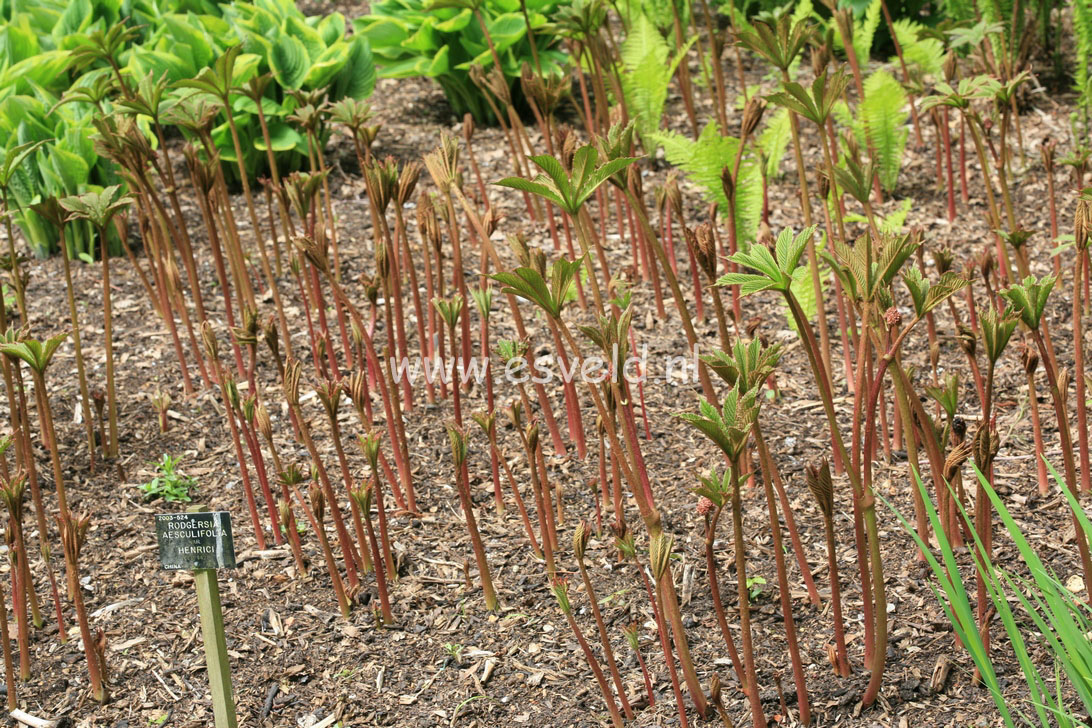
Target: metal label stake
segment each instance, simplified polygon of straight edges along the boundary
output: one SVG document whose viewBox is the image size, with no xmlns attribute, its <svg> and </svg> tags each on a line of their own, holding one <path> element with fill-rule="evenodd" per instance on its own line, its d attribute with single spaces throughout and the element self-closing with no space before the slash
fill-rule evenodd
<svg viewBox="0 0 1092 728">
<path fill-rule="evenodd" d="M 161 568 L 172 570 L 192 570 L 194 574 L 216 728 L 236 728 L 237 723 L 217 575 L 217 569 L 236 567 L 231 527 L 230 513 L 224 512 L 203 512 L 203 506 L 192 506 L 187 513 L 156 514 L 155 518 Z"/>
</svg>

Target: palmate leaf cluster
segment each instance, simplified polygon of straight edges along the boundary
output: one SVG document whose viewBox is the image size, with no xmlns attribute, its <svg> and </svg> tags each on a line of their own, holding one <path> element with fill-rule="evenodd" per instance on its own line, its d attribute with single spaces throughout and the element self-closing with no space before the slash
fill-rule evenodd
<svg viewBox="0 0 1092 728">
<path fill-rule="evenodd" d="M 169 84 L 157 107 L 160 114 L 194 90 L 172 87 L 212 66 L 231 47 L 242 46 L 233 71 L 237 85 L 263 73 L 273 74 L 261 100 L 279 165 L 286 171 L 306 160 L 306 139 L 287 121 L 297 104 L 288 91 L 328 89 L 330 99 L 368 97 L 375 83 L 375 70 L 367 40 L 347 35 L 346 19 L 337 12 L 324 17 L 305 17 L 290 0 L 219 3 L 208 0 L 36 0 L 11 3 L 0 26 L 0 128 L 8 150 L 31 141 L 45 144 L 22 164 L 11 185 L 13 213 L 36 254 L 45 255 L 56 248 L 58 231 L 27 207 L 50 197 L 74 196 L 120 182 L 112 164 L 95 152 L 93 119 L 116 109 L 115 72 L 95 48 L 113 43 L 113 60 L 131 88 L 152 79 Z M 253 177 L 266 171 L 267 159 L 254 101 L 241 94 L 232 94 L 231 103 L 240 133 L 246 171 Z M 229 179 L 237 179 L 236 155 L 226 118 L 222 112 L 214 122 L 213 136 Z M 73 254 L 89 258 L 93 253 L 87 226 L 77 225 L 65 235 Z M 152 145 L 156 145 L 150 117 L 139 116 L 137 121 Z"/>
<path fill-rule="evenodd" d="M 424 77 L 436 79 L 453 110 L 459 117 L 468 112 L 481 124 L 493 118 L 487 100 L 471 80 L 470 67 L 476 64 L 489 71 L 494 65 L 493 55 L 474 8 L 481 14 L 509 83 L 510 93 L 517 97 L 521 91 L 517 80 L 525 63 L 534 68 L 534 59 L 520 0 L 381 0 L 372 4 L 370 13 L 353 21 L 354 31 L 369 40 L 383 76 L 393 78 Z M 567 58 L 559 47 L 560 37 L 548 19 L 560 4 L 557 0 L 526 0 L 525 4 L 543 73 L 560 74 Z"/>
</svg>

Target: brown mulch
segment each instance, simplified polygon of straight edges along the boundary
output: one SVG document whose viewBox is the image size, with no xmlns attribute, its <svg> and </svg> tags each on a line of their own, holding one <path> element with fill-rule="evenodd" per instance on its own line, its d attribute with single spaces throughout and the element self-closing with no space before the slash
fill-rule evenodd
<svg viewBox="0 0 1092 728">
<path fill-rule="evenodd" d="M 107 631 L 112 700 L 103 707 L 92 703 L 73 615 L 66 610 L 67 644 L 59 643 L 42 565 L 33 563 L 46 626 L 32 635 L 34 678 L 19 687 L 20 706 L 36 716 L 69 718 L 79 726 L 211 726 L 212 721 L 192 576 L 158 569 L 152 515 L 177 506 L 143 502 L 137 486 L 154 476 L 152 462 L 165 452 L 184 458 L 180 470 L 198 480 L 197 500 L 232 513 L 240 568 L 219 575 L 241 725 L 307 727 L 334 715 L 344 726 L 596 726 L 609 724 L 597 686 L 530 550 L 514 506 L 501 516 L 493 510 L 488 458 L 476 432 L 471 440 L 471 477 L 479 522 L 503 608 L 493 615 L 484 609 L 454 483 L 444 422 L 453 417 L 450 399 L 428 406 L 421 394 L 405 421 L 423 517 L 393 516 L 390 529 L 400 571 L 392 590 L 396 626 L 376 628 L 374 583 L 369 576 L 350 620 L 341 619 L 313 534 L 303 533 L 310 573 L 297 576 L 287 548 L 257 552 L 243 496 L 238 464 L 216 394 L 182 395 L 172 344 L 127 262 L 118 261 L 113 272 L 114 333 L 121 415 L 121 459 L 89 471 L 71 345 L 59 350 L 48 378 L 72 506 L 92 514 L 92 530 L 81 560 L 81 578 L 93 628 Z M 880 510 L 892 628 L 887 675 L 878 704 L 863 710 L 862 624 L 847 486 L 837 486 L 840 565 L 854 674 L 844 681 L 832 676 L 824 650 L 831 637 L 829 606 L 810 608 L 790 557 L 794 610 L 817 726 L 993 726 L 997 721 L 988 693 L 971 683 L 971 661 L 958 652 L 911 543 L 891 512 Z M 749 721 L 716 624 L 705 571 L 700 518 L 691 489 L 718 458 L 711 446 L 670 414 L 696 408 L 698 391 L 692 383 L 658 381 L 644 387 L 650 437 L 642 443 L 653 488 L 676 547 L 675 573 L 695 661 L 703 681 L 720 673 L 730 716 L 741 726 Z M 774 297 L 760 296 L 746 304 L 746 315 L 761 317 L 760 333 L 783 346 L 778 398 L 763 402 L 762 426 L 783 476 L 820 591 L 829 595 L 821 517 L 803 482 L 803 464 L 826 453 L 828 437 L 803 352 Z M 639 726 L 679 725 L 644 589 L 630 566 L 617 564 L 608 530 L 589 544 L 589 564 Z M 1005 440 L 996 466 L 999 488 L 1035 545 L 1064 579 L 1080 571 L 1062 499 L 1038 499 L 1024 378 L 1014 346 L 998 369 L 998 428 Z M 748 492 L 745 517 L 751 573 L 765 578 L 754 604 L 759 680 L 767 716 L 790 726 L 797 715 L 761 486 Z M 878 212 L 891 213 L 908 197 L 914 201 L 906 224 L 923 227 L 929 246 L 950 245 L 962 262 L 992 242 L 983 222 L 981 171 L 969 160 L 970 202 L 950 226 L 936 177 L 933 128 L 925 127 L 925 146 L 908 149 L 898 188 Z M 457 126 L 436 86 L 416 81 L 381 81 L 372 101 L 383 127 L 374 152 L 410 162 L 436 146 L 439 130 Z M 1031 242 L 1036 274 L 1048 273 L 1049 227 L 1037 141 L 1048 134 L 1067 139 L 1068 108 L 1035 96 L 1023 120 L 1029 167 L 1017 176 L 1013 192 L 1021 222 L 1039 233 Z M 370 219 L 351 146 L 335 139 L 333 186 L 346 282 L 373 269 Z M 594 517 L 595 450 L 585 461 L 550 456 L 550 480 L 564 488 L 563 565 L 574 569 L 567 544 L 574 524 Z M 40 339 L 68 328 L 60 260 L 33 262 L 29 293 L 33 333 Z M 650 284 L 634 288 L 636 337 L 652 360 L 684 351 L 685 340 L 669 299 L 666 316 L 656 315 Z M 75 267 L 84 345 L 93 387 L 105 386 L 99 267 Z M 263 354 L 259 379 L 275 421 L 282 459 L 305 464 L 308 453 L 293 441 L 271 361 Z M 489 194 L 502 215 L 497 237 L 520 230 L 545 250 L 552 246 L 543 224 L 531 224 L 519 196 L 493 187 Z M 802 225 L 791 154 L 770 190 L 771 226 Z M 979 408 L 946 311 L 937 320 L 944 370 L 961 372 L 962 409 L 971 422 Z M 223 307 L 189 188 L 183 200 L 201 255 L 201 279 L 213 322 L 224 335 Z M 506 146 L 498 129 L 478 130 L 474 150 L 487 182 L 512 174 Z M 905 514 L 912 510 L 904 452 L 877 468 L 878 491 Z M 1069 290 L 1056 291 L 1048 319 L 1060 362 L 1072 362 Z M 636 621 L 653 679 L 657 704 L 648 708 L 635 656 L 626 648 L 620 628 Z M 736 608 L 729 525 L 723 525 L 717 545 L 722 591 L 730 618 Z M 332 477 L 343 494 L 324 415 L 315 400 L 305 402 Z M 997 638 L 1002 687 L 1014 701 L 1025 697 L 1018 668 Z M 366 469 L 350 439 L 361 431 L 347 403 L 342 426 L 355 477 Z M 574 581 L 572 594 L 581 628 L 598 653 L 587 597 Z M 161 435 L 151 397 L 161 389 L 172 395 L 171 430 Z M 518 479 L 528 477 L 515 434 L 506 424 L 500 432 Z M 303 351 L 307 330 L 293 286 L 281 286 Z M 906 346 L 906 360 L 923 371 L 929 359 L 923 331 Z M 1041 402 L 1050 461 L 1059 462 L 1049 399 Z M 48 456 L 39 443 L 38 468 L 48 504 L 55 502 Z M 952 660 L 951 676 L 937 693 L 928 684 L 937 660 Z M 699 191 L 683 185 L 691 221 L 706 215 Z M 493 341 L 513 333 L 503 304 L 495 309 Z M 716 325 L 710 310 L 699 331 L 707 351 L 717 346 Z M 550 341 L 544 324 L 525 309 L 532 338 L 542 348 Z M 614 240 L 610 253 L 616 271 L 629 266 L 629 245 Z M 999 564 L 1018 563 L 1016 551 L 1000 534 L 995 542 Z M 1065 230 L 1074 196 L 1059 175 L 1059 198 Z M 672 98 L 668 125 L 686 128 L 678 97 Z M 237 199 L 237 219 L 245 240 L 252 234 L 242 201 Z M 662 165 L 650 165 L 645 190 L 663 181 Z M 626 516 L 643 544 L 642 529 L 632 502 Z M 483 406 L 484 393 L 474 390 L 464 411 Z M 554 386 L 554 412 L 563 420 L 560 388 Z M 434 190 L 425 174 L 417 194 Z M 840 404 L 847 424 L 852 401 Z M 501 384 L 502 402 L 516 394 Z M 820 161 L 813 149 L 808 171 Z"/>
</svg>

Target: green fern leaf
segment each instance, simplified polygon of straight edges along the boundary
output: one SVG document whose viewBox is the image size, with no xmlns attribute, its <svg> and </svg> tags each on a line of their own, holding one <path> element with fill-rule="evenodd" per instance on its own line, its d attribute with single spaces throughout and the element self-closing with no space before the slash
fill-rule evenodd
<svg viewBox="0 0 1092 728">
<path fill-rule="evenodd" d="M 922 36 L 921 32 L 925 26 L 908 19 L 899 19 L 894 22 L 895 33 L 903 52 L 903 57 L 908 65 L 920 67 L 924 73 L 937 79 L 942 78 L 945 49 L 944 45 L 938 38 Z"/>
<path fill-rule="evenodd" d="M 650 135 L 651 141 L 663 146 L 665 157 L 671 164 L 683 170 L 690 182 L 701 188 L 703 195 L 707 201 L 716 202 L 722 211 L 729 207 L 721 182 L 721 173 L 724 167 L 732 163 L 739 139 L 720 135 L 716 122 L 710 122 L 703 130 L 697 140 L 669 131 Z M 736 192 L 735 220 L 740 240 L 755 240 L 762 205 L 762 188 L 760 172 L 757 163 L 746 157 L 741 164 Z"/>
<path fill-rule="evenodd" d="M 881 184 L 889 192 L 895 189 L 908 134 L 906 126 L 908 115 L 906 110 L 907 96 L 900 83 L 886 71 L 878 70 L 865 81 L 865 97 L 858 108 L 859 132 L 867 136 L 874 148 L 877 159 Z"/>
<path fill-rule="evenodd" d="M 642 13 L 635 16 L 621 48 L 621 59 L 624 72 L 622 82 L 628 108 L 637 121 L 637 128 L 642 137 L 654 130 L 658 125 L 667 94 L 667 87 L 670 77 L 665 78 L 664 69 L 667 64 L 670 51 L 668 44 L 653 23 Z"/>
<path fill-rule="evenodd" d="M 853 44 L 859 63 L 863 66 L 868 63 L 875 34 L 882 16 L 882 9 L 881 0 L 873 0 L 866 11 L 863 19 L 858 23 L 854 21 Z"/>
<path fill-rule="evenodd" d="M 766 175 L 768 179 L 777 178 L 780 174 L 780 165 L 786 153 L 788 145 L 791 140 L 791 122 L 787 108 L 780 108 L 772 117 L 759 137 L 759 141 L 766 163 Z"/>
<path fill-rule="evenodd" d="M 1092 58 L 1092 8 L 1086 0 L 1074 0 L 1072 19 L 1076 44 L 1074 78 L 1074 86 L 1081 95 L 1081 104 L 1087 106 L 1088 84 L 1088 71 L 1089 63 Z"/>
<path fill-rule="evenodd" d="M 694 40 L 687 42 L 671 59 L 671 49 L 652 20 L 642 13 L 636 15 L 621 49 L 621 57 L 623 69 L 622 84 L 627 106 L 636 121 L 638 133 L 643 140 L 659 128 L 671 78 Z"/>
</svg>

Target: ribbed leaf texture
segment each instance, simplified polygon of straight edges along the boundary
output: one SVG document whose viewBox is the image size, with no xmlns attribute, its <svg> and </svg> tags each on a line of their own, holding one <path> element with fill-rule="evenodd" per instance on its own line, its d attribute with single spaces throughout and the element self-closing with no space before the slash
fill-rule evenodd
<svg viewBox="0 0 1092 728">
<path fill-rule="evenodd" d="M 734 160 L 738 139 L 721 135 L 716 124 L 712 122 L 703 129 L 697 140 L 672 132 L 663 132 L 652 135 L 656 142 L 663 146 L 666 159 L 673 165 L 683 170 L 690 182 L 700 188 L 706 200 L 717 203 L 723 211 L 729 208 L 721 182 L 721 170 Z M 737 184 L 735 217 L 738 235 L 741 241 L 755 239 L 761 213 L 762 199 L 761 179 L 757 164 L 745 158 L 741 165 Z"/>
<path fill-rule="evenodd" d="M 671 59 L 671 49 L 655 24 L 644 13 L 635 15 L 629 32 L 621 48 L 621 58 L 624 71 L 622 78 L 623 90 L 628 108 L 635 118 L 639 135 L 644 140 L 652 133 L 658 131 L 671 79 L 678 65 L 692 41 L 687 43 Z"/>
<path fill-rule="evenodd" d="M 873 146 L 878 161 L 880 181 L 888 192 L 893 191 L 897 182 L 908 134 L 906 124 L 908 117 L 906 106 L 907 96 L 900 83 L 886 71 L 878 70 L 865 81 L 865 97 L 858 108 L 858 130 L 862 147 L 866 145 L 865 136 Z"/>
<path fill-rule="evenodd" d="M 780 108 L 773 114 L 759 138 L 759 143 L 765 156 L 766 176 L 771 179 L 780 176 L 780 166 L 791 140 L 791 124 L 788 109 Z"/>
</svg>

